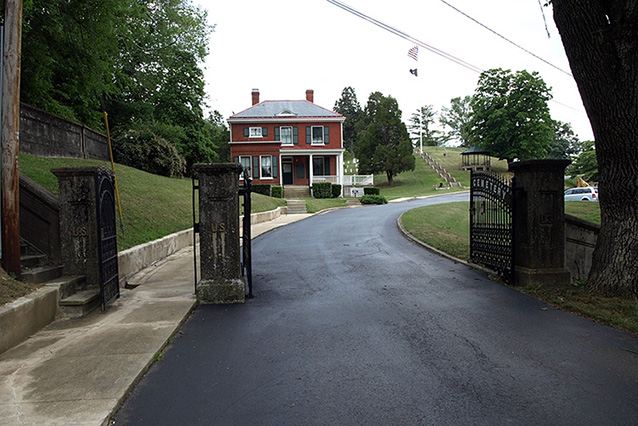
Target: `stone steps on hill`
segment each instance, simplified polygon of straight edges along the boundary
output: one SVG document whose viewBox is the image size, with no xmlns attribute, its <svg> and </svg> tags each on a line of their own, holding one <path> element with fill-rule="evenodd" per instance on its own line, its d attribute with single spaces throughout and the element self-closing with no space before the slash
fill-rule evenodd
<svg viewBox="0 0 638 426">
<path fill-rule="evenodd" d="M 290 214 L 303 214 L 307 213 L 307 211 L 306 202 L 302 200 L 287 200 L 287 213 Z"/>
</svg>

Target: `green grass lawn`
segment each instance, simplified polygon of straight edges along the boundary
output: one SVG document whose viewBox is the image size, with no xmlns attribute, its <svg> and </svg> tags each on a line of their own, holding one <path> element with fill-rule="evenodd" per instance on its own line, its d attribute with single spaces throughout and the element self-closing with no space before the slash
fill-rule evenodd
<svg viewBox="0 0 638 426">
<path fill-rule="evenodd" d="M 605 297 L 592 293 L 582 286 L 572 285 L 560 286 L 549 282 L 542 286 L 529 287 L 517 289 L 556 307 L 638 335 L 638 310 L 635 298 Z M 458 202 L 422 207 L 408 211 L 400 218 L 405 229 L 420 240 L 433 247 L 464 260 L 469 260 L 469 202 Z M 600 212 L 598 203 L 590 202 L 565 202 L 566 213 L 591 221 L 600 223 Z"/>
<path fill-rule="evenodd" d="M 122 207 L 124 232 L 118 226 L 118 250 L 122 250 L 192 227 L 192 183 L 190 178 L 177 179 L 159 176 L 121 165 L 115 165 L 116 176 Z M 94 166 L 102 165 L 110 169 L 110 163 L 97 160 L 58 158 L 44 158 L 20 154 L 20 171 L 25 174 L 54 194 L 58 194 L 57 178 L 50 172 L 52 168 Z M 258 194 L 252 194 L 252 213 L 271 210 L 286 204 L 285 200 L 268 197 Z"/>
</svg>

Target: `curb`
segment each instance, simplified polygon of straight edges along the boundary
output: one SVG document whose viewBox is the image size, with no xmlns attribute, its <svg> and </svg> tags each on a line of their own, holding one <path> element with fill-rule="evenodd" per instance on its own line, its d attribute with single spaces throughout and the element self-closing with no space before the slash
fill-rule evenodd
<svg viewBox="0 0 638 426">
<path fill-rule="evenodd" d="M 436 254 L 458 263 L 485 273 L 489 275 L 495 275 L 495 273 L 488 269 L 464 260 L 455 257 L 434 247 L 429 245 L 418 239 L 403 227 L 401 221 L 405 211 L 397 220 L 397 227 L 402 235 L 407 239 Z"/>
</svg>

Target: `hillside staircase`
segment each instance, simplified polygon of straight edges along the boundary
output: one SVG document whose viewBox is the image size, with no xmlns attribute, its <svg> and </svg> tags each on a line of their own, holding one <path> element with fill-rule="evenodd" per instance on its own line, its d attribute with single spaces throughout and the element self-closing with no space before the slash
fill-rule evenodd
<svg viewBox="0 0 638 426">
<path fill-rule="evenodd" d="M 424 152 L 419 154 L 418 150 L 415 150 L 415 153 L 420 156 L 438 173 L 440 177 L 444 179 L 450 187 L 461 187 L 461 185 L 454 177 L 435 161 L 428 154 Z"/>
</svg>

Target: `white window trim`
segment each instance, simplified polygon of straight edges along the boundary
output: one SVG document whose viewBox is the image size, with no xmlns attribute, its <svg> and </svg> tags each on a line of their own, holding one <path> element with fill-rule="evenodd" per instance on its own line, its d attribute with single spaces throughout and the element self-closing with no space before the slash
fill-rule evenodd
<svg viewBox="0 0 638 426">
<path fill-rule="evenodd" d="M 292 126 L 281 126 L 280 129 L 280 136 L 281 144 L 285 146 L 290 146 L 294 145 L 293 136 L 293 131 Z M 283 129 L 289 129 L 290 133 L 289 135 L 290 137 L 290 141 L 288 142 L 283 141 Z"/>
<path fill-rule="evenodd" d="M 248 165 L 247 169 L 250 176 L 252 177 L 252 157 L 249 155 L 240 155 L 239 158 L 239 164 L 242 165 L 242 171 L 240 175 L 240 179 L 244 179 L 244 166 L 242 162 L 243 157 L 244 158 L 248 158 Z"/>
<path fill-rule="evenodd" d="M 314 146 L 321 146 L 325 145 L 324 138 L 324 126 L 311 126 L 311 145 Z M 314 137 L 314 129 L 316 128 L 320 128 L 321 130 L 321 142 L 315 142 Z"/>
<path fill-rule="evenodd" d="M 259 164 L 260 168 L 259 173 L 261 181 L 262 180 L 271 180 L 275 178 L 271 175 L 273 175 L 273 171 L 272 156 L 270 155 L 262 155 L 261 157 L 260 155 L 260 160 Z M 270 162 L 270 171 L 271 177 L 265 176 L 264 177 L 262 173 L 263 169 L 263 159 L 265 158 L 269 158 Z"/>
<path fill-rule="evenodd" d="M 261 138 L 263 137 L 262 132 L 262 127 L 249 127 L 249 138 Z"/>
</svg>

